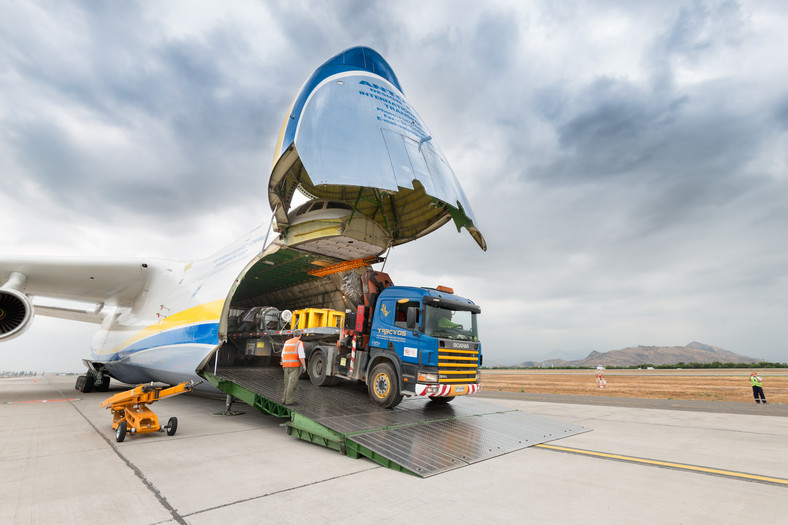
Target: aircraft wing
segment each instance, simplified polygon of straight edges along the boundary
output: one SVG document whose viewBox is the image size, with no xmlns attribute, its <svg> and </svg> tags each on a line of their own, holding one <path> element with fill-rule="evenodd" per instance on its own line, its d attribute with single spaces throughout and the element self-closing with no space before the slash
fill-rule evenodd
<svg viewBox="0 0 788 525">
<path fill-rule="evenodd" d="M 105 305 L 131 307 L 144 287 L 147 277 L 147 265 L 140 259 L 93 259 L 74 257 L 24 257 L 18 258 L 0 257 L 0 300 L 4 300 L 9 317 L 14 305 L 21 309 L 26 296 L 93 303 L 96 308 L 86 310 L 64 306 L 36 305 L 36 313 L 55 317 L 100 323 L 102 319 L 101 310 Z"/>
<path fill-rule="evenodd" d="M 458 230 L 464 226 L 483 250 L 487 243 L 477 227 L 469 201 L 443 153 L 422 119 L 406 99 L 389 64 L 374 50 L 362 46 L 344 51 L 319 67 L 307 81 L 294 101 L 283 124 L 275 153 L 275 162 L 269 183 L 269 200 L 278 224 L 287 226 L 290 203 L 296 188 L 313 197 L 344 201 L 388 231 L 393 246 L 423 236 L 453 219 Z"/>
</svg>

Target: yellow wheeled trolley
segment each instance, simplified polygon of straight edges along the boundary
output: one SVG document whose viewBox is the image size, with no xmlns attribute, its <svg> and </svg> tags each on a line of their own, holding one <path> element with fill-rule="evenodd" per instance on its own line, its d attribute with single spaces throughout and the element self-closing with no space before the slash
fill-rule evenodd
<svg viewBox="0 0 788 525">
<path fill-rule="evenodd" d="M 171 416 L 166 427 L 161 427 L 157 415 L 146 406 L 165 397 L 191 391 L 194 386 L 194 382 L 188 381 L 168 388 L 155 386 L 151 384 L 142 384 L 130 390 L 116 394 L 102 402 L 100 406 L 112 409 L 113 417 L 113 427 L 116 431 L 116 442 L 123 442 L 127 433 L 133 434 L 166 431 L 169 436 L 175 435 L 177 427 L 177 418 Z"/>
</svg>

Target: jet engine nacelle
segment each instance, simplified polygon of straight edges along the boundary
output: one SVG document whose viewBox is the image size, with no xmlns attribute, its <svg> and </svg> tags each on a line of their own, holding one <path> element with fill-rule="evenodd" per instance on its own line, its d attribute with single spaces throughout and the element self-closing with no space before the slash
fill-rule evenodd
<svg viewBox="0 0 788 525">
<path fill-rule="evenodd" d="M 34 315 L 34 308 L 32 303 L 28 297 L 23 293 L 13 289 L 7 288 L 0 288 L 0 341 L 8 340 L 18 336 L 25 332 L 31 326 Z"/>
</svg>

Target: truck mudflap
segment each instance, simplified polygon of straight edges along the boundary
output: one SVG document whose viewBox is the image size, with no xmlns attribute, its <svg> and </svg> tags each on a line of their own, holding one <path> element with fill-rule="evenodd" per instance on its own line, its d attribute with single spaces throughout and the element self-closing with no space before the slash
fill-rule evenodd
<svg viewBox="0 0 788 525">
<path fill-rule="evenodd" d="M 439 385 L 417 383 L 415 386 L 415 392 L 417 396 L 442 397 L 452 397 L 478 393 L 481 389 L 480 384 L 463 384 L 459 385 L 437 384 Z"/>
</svg>

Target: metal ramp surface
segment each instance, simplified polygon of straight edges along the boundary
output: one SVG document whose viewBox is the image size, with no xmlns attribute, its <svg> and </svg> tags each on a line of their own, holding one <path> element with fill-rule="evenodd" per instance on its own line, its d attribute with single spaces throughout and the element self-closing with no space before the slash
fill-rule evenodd
<svg viewBox="0 0 788 525">
<path fill-rule="evenodd" d="M 316 387 L 307 380 L 300 380 L 296 394 L 297 406 L 290 408 L 280 404 L 284 384 L 281 367 L 248 368 L 219 368 L 214 375 L 205 371 L 206 378 L 221 390 L 268 414 L 291 418 L 287 424 L 289 433 L 306 440 L 332 448 L 352 457 L 367 457 L 387 467 L 425 477 L 430 476 L 534 445 L 588 431 L 582 427 L 528 414 L 469 397 L 459 397 L 449 404 L 437 405 L 425 399 L 406 398 L 394 409 L 385 409 L 370 403 L 365 384 L 344 382 L 330 387 Z"/>
</svg>

